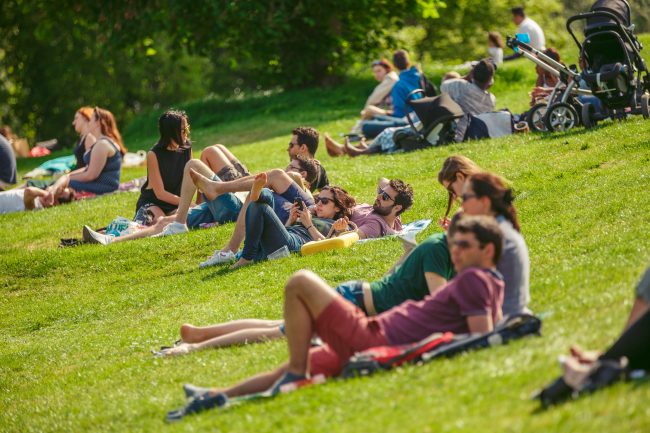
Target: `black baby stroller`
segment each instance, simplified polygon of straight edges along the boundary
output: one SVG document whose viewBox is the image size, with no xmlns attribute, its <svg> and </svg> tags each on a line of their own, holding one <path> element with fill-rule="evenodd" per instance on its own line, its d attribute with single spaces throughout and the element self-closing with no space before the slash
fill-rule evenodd
<svg viewBox="0 0 650 433">
<path fill-rule="evenodd" d="M 582 120 L 586 128 L 594 126 L 597 121 L 607 118 L 622 119 L 628 114 L 641 114 L 647 119 L 650 115 L 650 79 L 646 65 L 640 53 L 643 47 L 633 33 L 634 27 L 631 23 L 631 12 L 629 4 L 626 0 L 597 0 L 589 12 L 580 14 L 567 19 L 567 29 L 579 47 L 582 71 L 581 77 L 591 89 L 593 94 L 601 101 L 603 109 L 601 114 L 596 114 L 592 104 L 586 102 L 582 108 Z M 578 21 L 585 21 L 584 30 L 585 39 L 581 44 L 571 25 Z"/>
<path fill-rule="evenodd" d="M 442 94 L 438 96 L 413 99 L 414 95 L 426 93 L 421 89 L 416 89 L 407 96 L 405 104 L 405 110 L 410 128 L 400 128 L 395 132 L 393 139 L 397 147 L 405 152 L 454 142 L 456 121 L 464 115 L 461 107 L 447 94 Z M 417 115 L 419 122 L 413 119 L 413 112 Z"/>
<path fill-rule="evenodd" d="M 525 119 L 532 131 L 539 132 L 554 131 L 566 131 L 578 125 L 581 121 L 580 116 L 583 106 L 579 99 L 580 96 L 592 96 L 592 91 L 580 88 L 580 75 L 575 65 L 566 66 L 556 61 L 530 45 L 515 38 L 507 37 L 507 45 L 546 71 L 559 78 L 557 83 L 548 97 L 546 102 L 538 102 L 529 110 Z"/>
</svg>

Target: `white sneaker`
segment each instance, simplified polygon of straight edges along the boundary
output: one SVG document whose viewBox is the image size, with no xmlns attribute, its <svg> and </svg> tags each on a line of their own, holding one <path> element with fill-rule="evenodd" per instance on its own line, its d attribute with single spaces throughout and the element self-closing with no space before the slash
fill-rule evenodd
<svg viewBox="0 0 650 433">
<path fill-rule="evenodd" d="M 224 264 L 229 263 L 235 260 L 235 254 L 231 251 L 224 251 L 218 250 L 209 258 L 205 262 L 200 263 L 199 268 L 203 268 L 212 266 L 220 264 Z"/>
<path fill-rule="evenodd" d="M 165 226 L 162 232 L 158 234 L 151 236 L 154 237 L 159 237 L 178 234 L 186 233 L 189 231 L 188 227 L 184 224 L 175 221 Z"/>
<path fill-rule="evenodd" d="M 107 245 L 113 241 L 114 237 L 110 235 L 101 234 L 93 230 L 88 226 L 84 225 L 83 230 L 83 240 L 89 243 L 96 244 Z"/>
</svg>

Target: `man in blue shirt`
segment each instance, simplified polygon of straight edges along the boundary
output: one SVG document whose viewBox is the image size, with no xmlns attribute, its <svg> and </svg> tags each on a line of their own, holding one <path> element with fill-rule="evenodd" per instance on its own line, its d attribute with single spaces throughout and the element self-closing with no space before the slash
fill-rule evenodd
<svg viewBox="0 0 650 433">
<path fill-rule="evenodd" d="M 393 62 L 396 68 L 400 71 L 399 76 L 399 80 L 393 87 L 391 92 L 393 111 L 391 112 L 386 111 L 385 115 L 379 116 L 375 116 L 372 120 L 364 121 L 362 125 L 362 129 L 363 135 L 367 138 L 374 138 L 385 129 L 389 127 L 393 127 L 406 126 L 408 122 L 405 117 L 407 113 L 404 111 L 406 98 L 410 92 L 421 87 L 421 75 L 416 66 L 411 65 L 408 53 L 404 50 L 397 50 L 393 56 Z M 419 99 L 422 95 L 415 95 L 414 99 Z"/>
</svg>

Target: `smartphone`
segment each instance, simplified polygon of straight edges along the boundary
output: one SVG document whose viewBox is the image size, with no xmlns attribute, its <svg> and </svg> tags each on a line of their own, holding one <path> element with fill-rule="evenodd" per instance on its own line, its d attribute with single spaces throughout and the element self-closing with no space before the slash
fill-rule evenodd
<svg viewBox="0 0 650 433">
<path fill-rule="evenodd" d="M 294 204 L 297 205 L 300 210 L 304 210 L 305 208 L 304 202 L 302 198 L 300 197 L 296 197 L 294 200 Z"/>
</svg>

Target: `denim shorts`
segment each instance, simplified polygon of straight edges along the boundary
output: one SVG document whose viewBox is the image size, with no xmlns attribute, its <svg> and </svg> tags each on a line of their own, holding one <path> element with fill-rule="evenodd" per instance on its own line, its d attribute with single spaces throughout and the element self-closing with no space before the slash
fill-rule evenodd
<svg viewBox="0 0 650 433">
<path fill-rule="evenodd" d="M 342 297 L 356 306 L 366 313 L 367 313 L 364 302 L 363 289 L 363 285 L 367 282 L 364 280 L 352 280 L 339 284 L 334 290 L 342 296 Z"/>
</svg>

